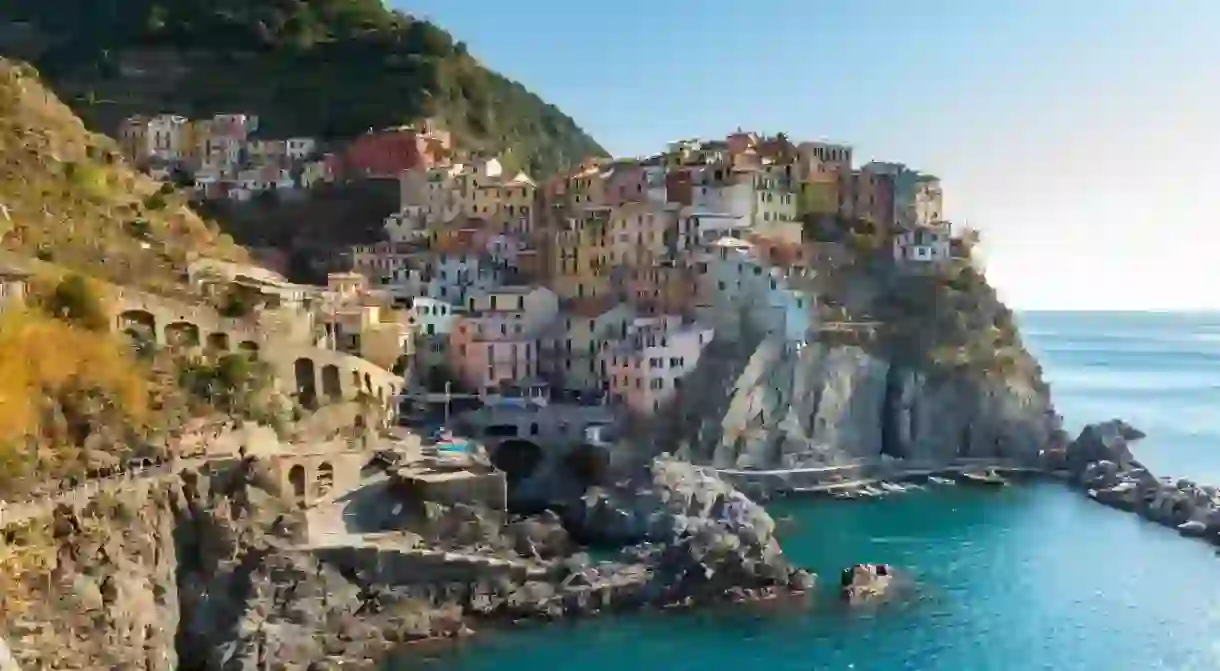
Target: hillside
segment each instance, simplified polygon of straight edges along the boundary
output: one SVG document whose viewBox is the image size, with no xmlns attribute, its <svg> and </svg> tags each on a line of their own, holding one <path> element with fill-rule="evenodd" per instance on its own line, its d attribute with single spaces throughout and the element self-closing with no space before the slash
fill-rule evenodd
<svg viewBox="0 0 1220 671">
<path fill-rule="evenodd" d="M 120 119 L 131 114 L 170 111 L 190 116 L 239 111 L 258 114 L 268 135 L 304 135 L 338 139 L 427 116 L 440 117 L 453 132 L 460 147 L 508 153 L 516 163 L 538 175 L 604 150 L 568 117 L 515 82 L 487 69 L 467 53 L 465 46 L 434 25 L 385 8 L 380 0 L 139 0 L 101 2 L 97 0 L 9 0 L 1 4 L 0 50 L 31 59 L 92 128 L 112 134 Z"/>
<path fill-rule="evenodd" d="M 0 263 L 31 271 L 25 307 L 5 303 L 0 319 L 0 497 L 12 501 L 63 478 L 114 466 L 133 454 L 154 455 L 166 432 L 189 416 L 221 411 L 242 415 L 262 402 L 245 392 L 263 393 L 267 378 L 264 368 L 241 357 L 224 356 L 216 360 L 188 360 L 171 351 L 135 347 L 112 334 L 110 318 L 104 308 L 108 293 L 91 277 L 165 293 L 181 293 L 188 260 L 197 255 L 243 261 L 247 253 L 185 206 L 181 196 L 127 167 L 109 138 L 88 132 L 78 118 L 41 84 L 32 66 L 0 58 Z"/>
<path fill-rule="evenodd" d="M 0 206 L 0 237 L 4 249 L 117 283 L 136 284 L 161 292 L 175 289 L 191 255 L 199 254 L 229 259 L 243 259 L 246 252 L 187 208 L 182 197 L 126 166 L 110 138 L 89 132 L 79 118 L 44 87 L 32 67 L 0 58 Z"/>
</svg>

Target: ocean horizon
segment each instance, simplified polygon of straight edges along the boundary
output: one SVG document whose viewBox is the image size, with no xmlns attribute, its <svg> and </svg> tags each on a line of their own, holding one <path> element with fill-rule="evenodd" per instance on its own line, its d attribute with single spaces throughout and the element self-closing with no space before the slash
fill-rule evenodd
<svg viewBox="0 0 1220 671">
<path fill-rule="evenodd" d="M 991 491 L 949 487 L 865 502 L 790 500 L 768 506 L 774 517 L 790 520 L 783 535 L 784 550 L 795 562 L 820 572 L 819 593 L 801 605 L 593 619 L 486 632 L 452 649 L 389 661 L 387 668 L 442 668 L 455 671 L 519 671 L 575 661 L 591 671 L 626 669 L 672 671 L 741 668 L 845 670 L 994 671 L 1133 669 L 1211 670 L 1220 668 L 1220 649 L 1212 642 L 1220 625 L 1219 565 L 1211 547 L 1144 520 L 1100 506 L 1058 484 L 1044 483 Z M 1133 449 L 1155 473 L 1220 484 L 1220 432 L 1213 415 L 1220 402 L 1220 312 L 1080 311 L 1018 311 L 1024 341 L 1042 364 L 1058 409 L 1073 433 L 1089 422 L 1119 417 L 1148 433 Z M 839 569 L 856 562 L 888 562 L 911 572 L 919 585 L 914 598 L 865 610 L 847 610 L 834 603 L 833 586 Z"/>
</svg>

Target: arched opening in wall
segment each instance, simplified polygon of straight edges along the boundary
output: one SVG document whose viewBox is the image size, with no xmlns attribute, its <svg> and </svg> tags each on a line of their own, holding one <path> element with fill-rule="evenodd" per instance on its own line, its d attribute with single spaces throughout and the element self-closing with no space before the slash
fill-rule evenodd
<svg viewBox="0 0 1220 671">
<path fill-rule="evenodd" d="M 352 378 L 353 392 L 358 394 L 361 389 L 363 384 L 362 380 L 361 375 L 359 371 L 353 370 L 351 373 Z"/>
<path fill-rule="evenodd" d="M 119 316 L 119 330 L 138 335 L 138 341 L 156 343 L 156 319 L 150 312 L 143 310 L 130 310 L 122 312 Z"/>
<path fill-rule="evenodd" d="M 491 455 L 492 462 L 495 467 L 505 472 L 509 484 L 515 484 L 530 476 L 542 461 L 543 453 L 541 447 L 531 441 L 519 439 L 510 439 L 499 444 Z"/>
<path fill-rule="evenodd" d="M 306 491 L 306 477 L 304 465 L 296 464 L 289 469 L 288 478 L 293 497 L 298 500 L 304 499 Z"/>
<path fill-rule="evenodd" d="M 216 332 L 208 335 L 206 341 L 206 349 L 211 352 L 228 352 L 230 345 L 230 340 L 228 334 L 223 332 Z"/>
<path fill-rule="evenodd" d="M 318 466 L 317 479 L 317 490 L 319 496 L 324 496 L 333 489 L 334 483 L 334 467 L 328 462 L 323 462 Z"/>
<path fill-rule="evenodd" d="M 190 322 L 181 321 L 168 324 L 165 328 L 165 332 L 166 344 L 170 347 L 198 347 L 200 344 L 200 331 L 197 325 Z"/>
<path fill-rule="evenodd" d="M 609 451 L 603 448 L 588 444 L 581 444 L 568 453 L 564 459 L 564 466 L 575 482 L 580 483 L 584 488 L 604 484 L 608 478 L 611 461 Z"/>
<path fill-rule="evenodd" d="M 373 392 L 372 388 L 371 377 L 368 373 L 364 373 L 364 383 L 365 391 L 370 394 Z"/>
<path fill-rule="evenodd" d="M 317 394 L 314 363 L 312 359 L 301 357 L 294 362 L 294 375 L 299 403 L 304 407 L 310 409 L 317 409 Z"/>
<path fill-rule="evenodd" d="M 338 401 L 342 400 L 342 390 L 339 370 L 337 366 L 333 364 L 327 364 L 322 369 L 322 388 L 324 396 L 331 401 Z"/>
<path fill-rule="evenodd" d="M 364 429 L 366 426 L 366 422 L 363 414 L 357 414 L 354 419 L 354 424 L 355 428 L 360 429 Z"/>
<path fill-rule="evenodd" d="M 391 372 L 401 377 L 405 377 L 407 376 L 410 364 L 410 355 L 399 355 L 391 369 Z"/>
<path fill-rule="evenodd" d="M 247 340 L 239 343 L 238 349 L 242 352 L 247 354 L 252 357 L 257 357 L 259 353 L 259 346 L 256 342 Z"/>
</svg>

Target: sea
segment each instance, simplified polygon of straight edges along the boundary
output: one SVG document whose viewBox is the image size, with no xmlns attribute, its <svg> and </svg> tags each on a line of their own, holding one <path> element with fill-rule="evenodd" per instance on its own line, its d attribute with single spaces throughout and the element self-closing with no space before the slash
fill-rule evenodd
<svg viewBox="0 0 1220 671">
<path fill-rule="evenodd" d="M 769 507 L 780 523 L 784 551 L 797 563 L 815 569 L 825 578 L 819 592 L 804 600 L 712 611 L 611 617 L 483 632 L 456 647 L 426 653 L 410 652 L 388 662 L 389 669 L 443 669 L 447 671 L 533 671 L 571 667 L 587 671 L 704 671 L 717 669 L 918 671 L 1083 671 L 1220 670 L 1220 558 L 1206 544 L 1179 537 L 1174 531 L 1101 506 L 1049 482 L 990 491 L 949 487 L 868 502 L 786 501 Z M 1149 434 L 1134 449 L 1154 472 L 1220 483 L 1220 314 L 1112 313 L 1027 313 L 1019 316 L 1025 341 L 1042 361 L 1060 412 L 1074 432 L 1087 422 L 1120 416 Z M 833 587 L 839 569 L 856 562 L 888 562 L 911 571 L 916 586 L 908 598 L 866 609 L 849 609 L 835 602 Z"/>
</svg>

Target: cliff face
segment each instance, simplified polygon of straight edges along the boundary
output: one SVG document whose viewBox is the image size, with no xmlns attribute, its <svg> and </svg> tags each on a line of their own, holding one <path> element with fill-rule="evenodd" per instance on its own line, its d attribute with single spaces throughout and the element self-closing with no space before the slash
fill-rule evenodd
<svg viewBox="0 0 1220 671">
<path fill-rule="evenodd" d="M 949 460 L 959 457 L 987 457 L 1034 458 L 1046 443 L 1052 428 L 1050 394 L 1018 380 L 970 376 L 964 373 L 938 374 L 888 361 L 855 346 L 838 346 L 813 343 L 800 349 L 786 348 L 782 342 L 767 340 L 751 352 L 744 366 L 732 364 L 733 352 L 712 353 L 723 360 L 700 365 L 717 371 L 686 387 L 697 391 L 683 398 L 686 420 L 676 434 L 688 440 L 690 457 L 724 468 L 787 468 L 813 466 L 889 456 L 917 460 Z"/>
<path fill-rule="evenodd" d="M 579 552 L 558 517 L 551 513 L 509 522 L 501 514 L 462 505 L 447 507 L 378 496 L 369 505 L 398 517 L 394 532 L 363 536 L 308 535 L 307 515 L 284 504 L 257 459 L 210 464 L 208 470 L 137 481 L 120 494 L 95 498 L 84 511 L 60 510 L 52 518 L 21 528 L 7 529 L 0 546 L 0 634 L 21 669 L 291 670 L 362 667 L 399 643 L 464 633 L 468 619 L 555 617 L 756 597 L 782 589 L 807 590 L 814 576 L 788 564 L 774 535 L 775 524 L 765 512 L 731 487 L 683 462 L 654 461 L 646 481 L 592 495 L 579 518 L 580 531 L 592 539 L 625 544 L 647 539 L 649 544 L 628 548 L 614 561 L 594 561 Z M 0 669 L 10 670 L 1 647 Z"/>
</svg>

